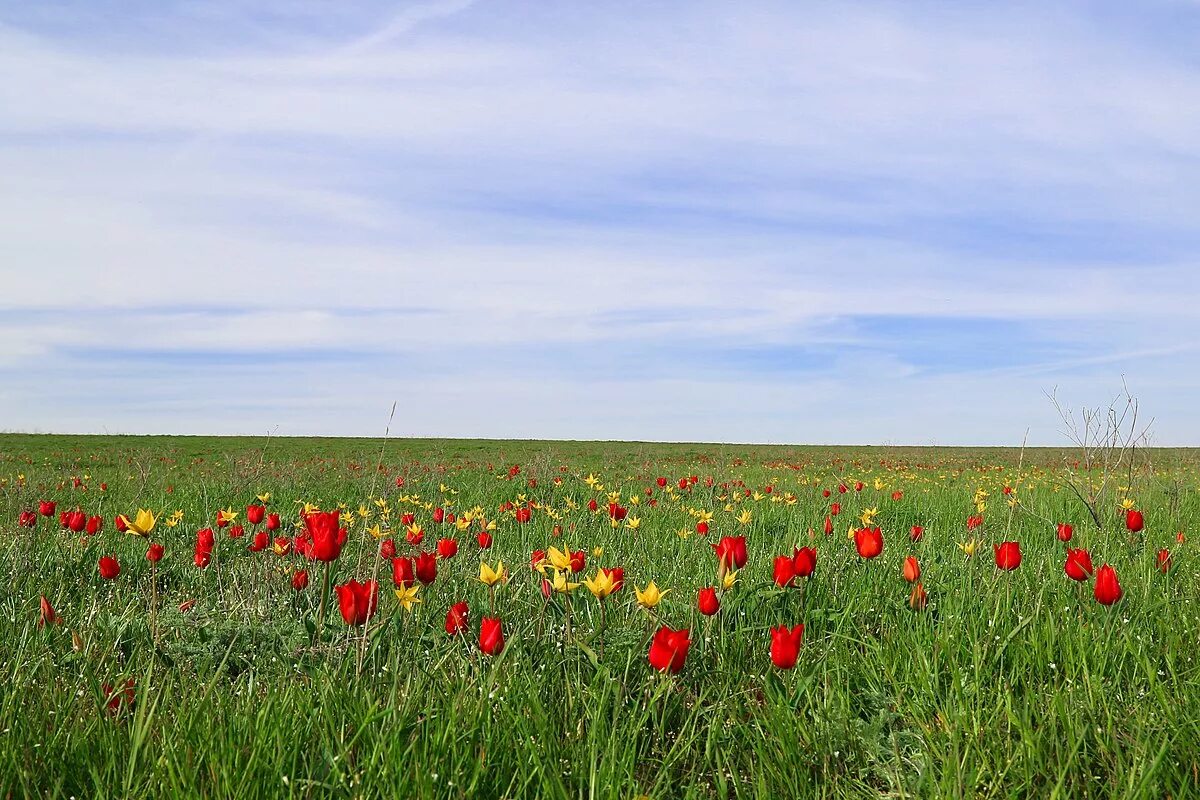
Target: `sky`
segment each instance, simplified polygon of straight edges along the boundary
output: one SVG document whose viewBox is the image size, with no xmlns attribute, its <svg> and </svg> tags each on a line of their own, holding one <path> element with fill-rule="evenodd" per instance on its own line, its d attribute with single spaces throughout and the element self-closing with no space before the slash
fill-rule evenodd
<svg viewBox="0 0 1200 800">
<path fill-rule="evenodd" d="M 662 2 L 279 0 L 0 1 L 0 431 L 368 436 L 390 435 L 854 444 L 1066 444 L 1050 392 L 1072 409 L 1107 405 L 1128 384 L 1157 445 L 1200 445 L 1200 2 Z"/>
</svg>

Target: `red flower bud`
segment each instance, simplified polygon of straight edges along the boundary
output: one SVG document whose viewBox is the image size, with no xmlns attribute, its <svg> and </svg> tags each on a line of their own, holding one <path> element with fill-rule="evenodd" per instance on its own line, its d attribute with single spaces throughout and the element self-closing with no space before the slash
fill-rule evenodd
<svg viewBox="0 0 1200 800">
<path fill-rule="evenodd" d="M 116 558 L 110 555 L 107 555 L 100 558 L 98 564 L 100 576 L 106 580 L 114 580 L 120 573 L 120 566 Z"/>
<path fill-rule="evenodd" d="M 770 654 L 773 664 L 780 669 L 791 669 L 795 666 L 802 641 L 804 628 L 803 624 L 799 624 L 789 629 L 785 626 L 779 626 L 771 629 L 771 641 Z"/>
</svg>

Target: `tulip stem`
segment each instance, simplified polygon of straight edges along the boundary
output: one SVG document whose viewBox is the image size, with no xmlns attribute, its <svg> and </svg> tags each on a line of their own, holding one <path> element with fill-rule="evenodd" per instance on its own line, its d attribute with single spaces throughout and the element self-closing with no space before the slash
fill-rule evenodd
<svg viewBox="0 0 1200 800">
<path fill-rule="evenodd" d="M 326 561 L 324 571 L 322 590 L 318 612 L 318 617 L 316 629 L 314 633 L 314 639 L 323 630 L 325 617 L 325 610 L 327 603 L 331 585 L 330 562 Z"/>
<path fill-rule="evenodd" d="M 157 588 L 156 571 L 157 563 L 152 561 L 151 566 L 152 595 L 151 614 L 152 637 L 157 649 L 159 639 L 158 635 L 157 616 L 157 607 L 158 603 L 157 596 Z"/>
<path fill-rule="evenodd" d="M 605 603 L 603 599 L 600 599 L 600 606 L 599 657 L 603 658 L 604 654 L 605 638 L 605 631 L 606 627 L 605 622 L 606 618 L 605 609 Z"/>
</svg>

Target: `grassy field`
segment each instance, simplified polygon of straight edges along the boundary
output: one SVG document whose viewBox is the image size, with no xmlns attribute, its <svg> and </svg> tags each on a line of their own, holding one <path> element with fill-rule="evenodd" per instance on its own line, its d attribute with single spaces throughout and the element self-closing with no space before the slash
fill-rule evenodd
<svg viewBox="0 0 1200 800">
<path fill-rule="evenodd" d="M 1111 476 L 1084 469 L 1073 451 L 473 441 L 6 436 L 0 443 L 0 797 L 728 797 L 1200 797 L 1200 614 L 1194 536 L 1200 537 L 1200 452 L 1140 451 Z M 624 568 L 624 588 L 601 601 L 583 584 L 566 593 L 542 592 L 555 569 L 533 570 L 533 552 L 581 551 L 587 564 L 560 587 L 597 577 L 597 567 Z M 336 561 L 313 560 L 295 552 L 305 506 L 342 512 L 347 538 Z M 406 610 L 396 595 L 387 538 L 401 557 L 438 552 L 439 539 L 459 546 Z M 1097 601 L 1096 579 L 1070 580 L 1057 523 L 1075 526 L 1070 545 L 1115 568 L 1123 595 L 1110 606 Z M 380 599 L 365 625 L 347 625 L 334 590 L 320 612 L 327 576 L 331 585 L 378 579 Z M 658 672 L 647 657 L 659 626 L 689 630 L 690 646 L 678 674 Z M 773 580 L 775 559 L 807 545 L 816 549 L 816 571 L 782 588 Z M 771 657 L 772 627 L 805 625 L 795 668 L 779 668 Z M 268 492 L 265 510 L 281 520 L 260 553 L 246 508 Z M 724 537 L 745 537 L 746 561 L 731 578 L 712 547 Z M 850 532 L 865 525 L 881 529 L 883 552 L 864 559 Z M 485 615 L 502 620 L 503 651 L 483 653 L 479 633 Z M 136 524 L 139 508 L 157 515 L 147 537 L 117 531 L 117 514 Z M 1020 567 L 999 570 L 993 545 L 1019 541 Z M 446 611 L 462 600 L 470 607 L 464 631 L 447 635 Z M 508 579 L 489 589 L 480 579 L 480 563 L 503 562 Z M 77 509 L 104 522 L 93 536 L 59 516 Z M 654 609 L 640 607 L 635 594 L 651 581 L 668 592 Z M 696 600 L 702 588 L 716 587 L 720 611 L 703 616 Z M 197 559 L 197 533 L 214 530 L 211 559 Z M 1144 529 L 1130 531 L 1122 504 L 1144 512 Z M 1075 491 L 1098 491 L 1097 524 Z M 115 556 L 120 575 L 103 578 L 100 557 Z M 909 555 L 920 565 L 918 582 L 902 575 Z M 164 545 L 161 562 L 146 560 L 151 542 Z M 292 578 L 303 569 L 310 583 L 297 591 Z M 237 515 L 225 528 L 217 522 L 225 508 Z"/>
</svg>

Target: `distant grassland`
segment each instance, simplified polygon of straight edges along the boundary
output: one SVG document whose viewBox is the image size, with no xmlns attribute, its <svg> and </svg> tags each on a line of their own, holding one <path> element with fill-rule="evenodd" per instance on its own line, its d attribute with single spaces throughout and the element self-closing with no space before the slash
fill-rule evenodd
<svg viewBox="0 0 1200 800">
<path fill-rule="evenodd" d="M 1127 453 L 1116 470 L 1083 470 L 1073 449 L 861 447 L 393 439 L 50 436 L 0 435 L 0 797 L 798 797 L 1200 797 L 1200 569 L 1200 450 L 1158 449 Z M 335 596 L 319 613 L 326 567 L 295 552 L 304 504 L 344 512 L 345 546 L 328 568 L 331 584 L 376 579 L 379 604 L 365 627 L 346 625 Z M 587 565 L 563 586 L 595 576 L 599 567 L 624 569 L 624 588 L 601 602 L 584 585 L 546 598 L 531 555 L 551 548 L 584 553 Z M 435 552 L 441 538 L 458 544 L 408 611 L 393 593 L 393 566 L 379 549 L 390 538 L 400 557 Z M 1074 582 L 1063 573 L 1067 545 L 1115 568 L 1123 595 L 1112 607 L 1096 602 L 1093 580 Z M 690 630 L 691 645 L 678 675 L 659 674 L 646 657 L 658 627 Z M 265 492 L 291 550 L 254 552 L 246 508 Z M 774 561 L 802 546 L 816 548 L 816 571 L 788 588 L 776 585 Z M 770 655 L 771 628 L 801 624 L 806 628 L 795 669 L 777 668 Z M 724 537 L 745 537 L 746 562 L 726 589 L 713 546 Z M 861 558 L 850 529 L 878 525 L 886 544 L 878 558 Z M 117 532 L 114 520 L 143 508 L 157 515 L 147 538 Z M 501 619 L 506 646 L 495 656 L 479 651 L 483 616 Z M 76 509 L 104 523 L 94 536 L 62 527 L 59 514 Z M 992 546 L 1019 541 L 1022 563 L 1013 571 L 998 570 Z M 466 631 L 447 636 L 446 611 L 461 600 L 471 608 Z M 197 531 L 214 530 L 212 563 L 196 566 Z M 901 567 L 911 556 L 928 605 L 916 604 Z M 709 617 L 696 610 L 699 590 L 717 588 L 721 610 Z M 490 590 L 479 579 L 481 565 L 506 566 L 509 579 Z M 668 592 L 652 611 L 634 601 L 650 581 Z M 1144 512 L 1145 529 L 1129 531 L 1121 503 Z M 98 574 L 102 554 L 120 562 L 115 580 Z M 1097 491 L 1098 527 L 1079 497 Z M 40 626 L 42 596 L 60 621 Z M 145 560 L 150 541 L 164 545 L 161 563 Z M 1074 525 L 1069 544 L 1056 537 L 1057 522 Z M 303 569 L 310 584 L 298 592 L 291 581 Z M 217 513 L 237 514 L 231 526 L 217 527 Z M 37 516 L 33 528 L 18 524 L 23 511 Z"/>
</svg>

